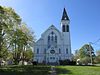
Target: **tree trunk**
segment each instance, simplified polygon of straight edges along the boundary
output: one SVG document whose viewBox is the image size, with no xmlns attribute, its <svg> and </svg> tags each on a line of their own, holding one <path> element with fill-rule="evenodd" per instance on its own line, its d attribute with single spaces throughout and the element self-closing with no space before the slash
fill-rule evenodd
<svg viewBox="0 0 100 75">
<path fill-rule="evenodd" d="M 0 24 L 0 59 L 2 57 L 1 53 L 2 49 L 2 39 L 3 41 L 2 36 L 2 26 Z"/>
</svg>

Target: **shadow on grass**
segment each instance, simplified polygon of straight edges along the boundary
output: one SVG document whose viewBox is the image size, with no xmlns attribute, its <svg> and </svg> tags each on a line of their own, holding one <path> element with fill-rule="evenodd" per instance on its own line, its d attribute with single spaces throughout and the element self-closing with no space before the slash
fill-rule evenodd
<svg viewBox="0 0 100 75">
<path fill-rule="evenodd" d="M 73 73 L 69 70 L 62 68 L 56 68 L 57 75 L 62 74 L 71 74 Z"/>
<path fill-rule="evenodd" d="M 50 67 L 48 66 L 36 66 L 29 65 L 25 66 L 10 66 L 0 67 L 0 75 L 48 75 L 49 71 L 50 71 Z"/>
</svg>

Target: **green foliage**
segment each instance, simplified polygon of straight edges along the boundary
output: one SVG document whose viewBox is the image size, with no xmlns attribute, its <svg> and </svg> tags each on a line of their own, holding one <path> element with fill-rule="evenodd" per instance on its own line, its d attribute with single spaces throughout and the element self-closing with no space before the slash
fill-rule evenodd
<svg viewBox="0 0 100 75">
<path fill-rule="evenodd" d="M 27 50 L 26 49 L 24 56 L 25 56 L 25 60 L 30 61 L 28 60 L 32 60 L 33 56 L 33 53 L 31 49 Z"/>
<path fill-rule="evenodd" d="M 96 55 L 94 61 L 94 62 L 98 64 L 99 62 L 100 64 L 100 50 L 98 50 L 97 52 L 96 50 Z"/>
<path fill-rule="evenodd" d="M 15 61 L 18 62 L 23 59 L 25 58 L 23 57 L 25 57 L 23 53 L 24 53 L 24 51 L 26 56 L 30 55 L 31 56 L 27 57 L 27 59 L 31 59 L 33 54 L 32 54 L 31 50 L 32 52 L 33 42 L 35 41 L 34 37 L 34 33 L 30 31 L 26 24 L 24 23 L 22 23 L 22 21 L 20 17 L 14 10 L 15 9 L 13 9 L 9 7 L 4 7 L 0 6 L 0 58 L 6 59 L 5 60 L 9 58 L 10 60 L 10 58 L 14 58 Z M 26 49 L 30 49 L 29 51 Z"/>
<path fill-rule="evenodd" d="M 90 61 L 90 57 L 86 57 L 85 55 L 85 57 L 81 59 L 81 63 L 87 65 L 88 65 L 89 62 L 90 64 L 91 59 Z"/>
<path fill-rule="evenodd" d="M 32 55 L 33 55 L 32 51 L 33 43 L 34 39 L 32 35 L 33 35 L 31 31 L 30 33 L 30 30 L 25 26 L 27 25 L 23 24 L 19 27 L 21 28 L 18 28 L 15 32 L 13 36 L 13 39 L 10 41 L 12 41 L 12 45 L 16 48 L 14 50 L 17 55 L 15 55 L 14 59 L 16 60 L 14 61 L 22 60 L 23 60 L 23 61 L 27 59 L 28 60 L 32 59 Z M 17 51 L 19 52 L 16 52 Z M 29 56 L 28 57 L 28 55 L 29 55 Z"/>
<path fill-rule="evenodd" d="M 82 46 L 79 50 L 80 51 L 76 51 L 78 52 L 76 53 L 74 58 L 76 59 L 74 60 L 80 59 L 80 61 L 82 64 L 86 64 L 90 63 L 91 60 L 90 59 L 92 55 L 92 60 L 95 56 L 93 47 L 89 44 L 86 44 Z"/>
<path fill-rule="evenodd" d="M 100 56 L 96 56 L 94 60 L 94 63 L 99 64 L 100 64 Z"/>
<path fill-rule="evenodd" d="M 79 54 L 80 58 L 85 58 L 83 57 L 87 56 L 87 53 L 82 47 L 79 51 Z"/>
<path fill-rule="evenodd" d="M 7 55 L 7 51 L 10 44 L 10 40 L 9 42 L 10 36 L 7 35 L 11 34 L 11 31 L 15 30 L 13 28 L 14 26 L 18 26 L 20 24 L 20 20 L 21 20 L 19 16 L 20 15 L 17 15 L 13 9 L 8 7 L 4 7 L 0 6 L 0 58 L 6 59 Z M 6 57 L 5 58 L 5 56 L 6 56 Z"/>
<path fill-rule="evenodd" d="M 78 61 L 76 60 L 80 58 L 79 55 L 79 51 L 77 49 L 75 52 L 75 55 L 73 55 L 73 61 Z"/>
<path fill-rule="evenodd" d="M 97 56 L 100 56 L 100 50 L 97 50 L 96 53 Z"/>
<path fill-rule="evenodd" d="M 86 44 L 80 48 L 79 52 L 80 56 L 79 54 L 80 58 L 84 58 L 86 56 L 90 56 L 90 50 L 93 56 L 94 54 L 94 50 L 92 46 L 88 44 Z"/>
</svg>

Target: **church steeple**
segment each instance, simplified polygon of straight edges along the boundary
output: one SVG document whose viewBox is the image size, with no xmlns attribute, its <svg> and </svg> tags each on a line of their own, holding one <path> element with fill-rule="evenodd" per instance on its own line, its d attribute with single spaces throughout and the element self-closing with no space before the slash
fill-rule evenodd
<svg viewBox="0 0 100 75">
<path fill-rule="evenodd" d="M 62 17 L 61 22 L 62 32 L 69 32 L 69 25 L 70 21 L 65 8 L 64 8 Z"/>
<path fill-rule="evenodd" d="M 66 9 L 64 7 L 62 18 L 61 20 L 69 20 L 69 18 L 67 14 Z"/>
</svg>

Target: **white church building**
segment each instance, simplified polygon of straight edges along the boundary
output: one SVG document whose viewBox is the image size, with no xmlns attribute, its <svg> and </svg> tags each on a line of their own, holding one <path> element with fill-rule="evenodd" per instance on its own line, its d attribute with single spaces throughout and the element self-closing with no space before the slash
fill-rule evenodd
<svg viewBox="0 0 100 75">
<path fill-rule="evenodd" d="M 34 61 L 38 61 L 36 62 L 41 63 L 45 62 L 46 64 L 51 63 L 58 63 L 59 65 L 59 60 L 64 60 L 68 59 L 71 60 L 72 53 L 71 52 L 71 46 L 70 31 L 70 24 L 69 26 L 70 21 L 65 8 L 64 7 L 63 13 L 60 24 L 61 24 L 61 31 L 57 29 L 54 25 L 52 25 L 43 33 L 42 34 L 40 39 L 36 41 L 35 45 L 34 46 Z"/>
</svg>

